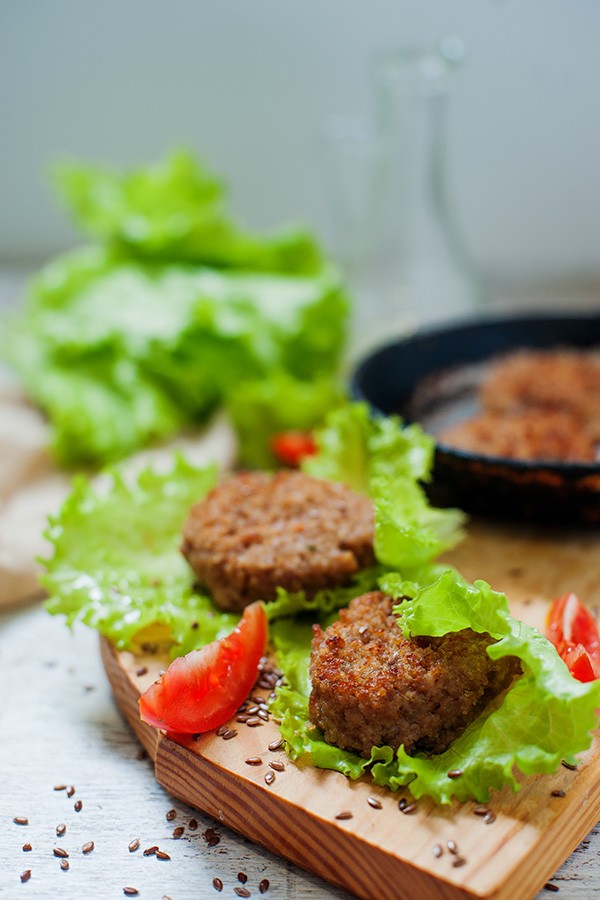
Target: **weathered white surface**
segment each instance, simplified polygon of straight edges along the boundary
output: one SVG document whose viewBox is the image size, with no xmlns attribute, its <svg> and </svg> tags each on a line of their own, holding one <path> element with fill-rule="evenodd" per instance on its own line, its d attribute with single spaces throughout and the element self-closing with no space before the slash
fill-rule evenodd
<svg viewBox="0 0 600 900">
<path fill-rule="evenodd" d="M 96 633 L 80 627 L 69 633 L 61 620 L 52 618 L 41 608 L 34 606 L 0 617 L 0 673 L 4 696 L 0 709 L 1 834 L 0 847 L 0 896 L 8 898 L 121 898 L 123 886 L 137 887 L 141 900 L 160 900 L 164 896 L 184 900 L 219 896 L 211 884 L 215 876 L 224 882 L 222 897 L 234 897 L 238 871 L 248 874 L 247 887 L 257 899 L 260 880 L 268 878 L 271 886 L 265 897 L 280 900 L 340 900 L 350 896 L 307 874 L 171 798 L 156 784 L 150 762 L 139 758 L 139 746 L 115 708 L 101 667 Z M 600 891 L 600 831 L 594 830 L 553 879 L 563 898 L 586 900 Z M 172 857 L 168 861 L 142 855 L 144 848 L 157 845 Z M 69 852 L 69 871 L 62 871 L 52 848 L 61 847 Z M 219 844 L 210 848 L 202 835 L 211 827 L 222 837 Z M 74 796 L 53 789 L 58 784 L 75 785 Z M 82 844 L 93 839 L 96 848 L 88 855 L 81 853 Z M 127 844 L 135 838 L 141 839 L 140 850 L 130 854 Z M 172 839 L 173 827 L 185 825 L 184 837 Z M 54 829 L 61 822 L 67 825 L 65 836 L 57 838 Z M 14 816 L 28 817 L 29 826 L 14 825 Z M 22 885 L 19 875 L 31 868 L 31 880 Z M 172 808 L 178 813 L 173 821 L 166 821 L 166 812 Z M 193 815 L 199 822 L 197 830 L 191 831 L 188 824 Z M 79 813 L 73 809 L 77 799 L 84 805 Z M 26 841 L 32 844 L 32 852 L 21 850 Z M 540 900 L 550 895 L 542 890 Z"/>
</svg>

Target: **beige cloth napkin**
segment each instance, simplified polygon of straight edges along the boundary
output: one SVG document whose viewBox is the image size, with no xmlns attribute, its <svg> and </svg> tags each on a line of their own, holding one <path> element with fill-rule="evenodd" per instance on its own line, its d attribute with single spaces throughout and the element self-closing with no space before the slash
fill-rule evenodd
<svg viewBox="0 0 600 900">
<path fill-rule="evenodd" d="M 41 414 L 29 405 L 16 388 L 0 388 L 0 608 L 16 606 L 43 595 L 38 580 L 40 568 L 37 558 L 47 556 L 50 548 L 43 536 L 48 516 L 58 510 L 69 490 L 71 477 L 57 470 L 48 451 L 49 429 Z M 159 470 L 168 470 L 175 449 L 181 451 L 190 462 L 201 465 L 214 461 L 224 470 L 233 466 L 236 449 L 233 432 L 225 416 L 220 414 L 200 433 L 181 437 L 156 449 L 140 452 L 127 461 L 127 469 L 134 471 L 149 463 Z"/>
</svg>

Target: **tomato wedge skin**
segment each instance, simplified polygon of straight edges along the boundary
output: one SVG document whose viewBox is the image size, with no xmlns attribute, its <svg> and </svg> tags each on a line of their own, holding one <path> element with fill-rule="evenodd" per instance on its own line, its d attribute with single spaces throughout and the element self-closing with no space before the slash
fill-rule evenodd
<svg viewBox="0 0 600 900">
<path fill-rule="evenodd" d="M 570 592 L 555 600 L 548 613 L 546 635 L 554 645 L 573 676 L 581 682 L 588 682 L 600 677 L 600 635 L 596 619 L 575 594 Z"/>
<path fill-rule="evenodd" d="M 578 644 L 574 647 L 568 646 L 563 657 L 573 677 L 579 681 L 585 683 L 595 680 L 597 677 L 592 659 L 589 653 L 582 644 Z"/>
<path fill-rule="evenodd" d="M 201 733 L 212 730 L 230 720 L 250 692 L 257 676 L 260 660 L 265 652 L 268 633 L 267 617 L 262 602 L 255 602 L 246 608 L 240 621 L 231 634 L 174 660 L 162 676 L 143 693 L 139 700 L 140 715 L 143 721 L 168 733 L 187 734 Z"/>
<path fill-rule="evenodd" d="M 297 468 L 305 457 L 316 454 L 318 448 L 315 439 L 309 431 L 290 430 L 272 435 L 269 441 L 269 448 L 278 461 L 292 468 Z"/>
</svg>

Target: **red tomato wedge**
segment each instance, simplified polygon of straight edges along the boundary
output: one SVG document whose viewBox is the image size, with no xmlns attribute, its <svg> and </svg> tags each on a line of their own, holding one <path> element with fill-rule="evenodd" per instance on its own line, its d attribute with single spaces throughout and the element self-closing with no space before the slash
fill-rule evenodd
<svg viewBox="0 0 600 900">
<path fill-rule="evenodd" d="M 568 593 L 553 602 L 548 615 L 546 636 L 555 646 L 559 654 L 567 665 L 573 677 L 582 682 L 588 682 L 600 677 L 600 635 L 596 619 L 574 593 Z"/>
<path fill-rule="evenodd" d="M 281 432 L 272 435 L 269 441 L 269 448 L 279 462 L 291 467 L 297 468 L 306 456 L 314 455 L 318 449 L 317 445 L 311 433 L 306 431 L 292 431 Z"/>
<path fill-rule="evenodd" d="M 246 608 L 240 621 L 231 634 L 174 660 L 163 675 L 139 698 L 140 718 L 151 725 L 168 732 L 187 734 L 207 732 L 229 721 L 249 694 L 256 679 L 260 660 L 265 652 L 268 630 L 267 617 L 262 603 L 256 602 Z"/>
</svg>

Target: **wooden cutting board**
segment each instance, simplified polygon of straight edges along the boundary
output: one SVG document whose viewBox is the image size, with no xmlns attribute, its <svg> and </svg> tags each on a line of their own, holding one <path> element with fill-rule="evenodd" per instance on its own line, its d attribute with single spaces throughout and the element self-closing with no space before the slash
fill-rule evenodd
<svg viewBox="0 0 600 900">
<path fill-rule="evenodd" d="M 394 793 L 371 784 L 368 777 L 352 783 L 340 774 L 296 765 L 279 749 L 268 749 L 279 738 L 275 722 L 259 720 L 260 724 L 230 723 L 234 736 L 209 733 L 185 746 L 174 742 L 139 720 L 137 698 L 167 664 L 164 659 L 118 652 L 102 638 L 103 661 L 118 705 L 154 761 L 157 781 L 172 794 L 260 844 L 329 881 L 369 900 L 476 897 L 512 900 L 532 898 L 600 818 L 600 744 L 597 738 L 574 772 L 562 766 L 555 775 L 524 778 L 519 794 L 505 790 L 484 807 L 472 802 L 442 808 L 423 798 L 413 806 L 408 790 Z M 469 579 L 484 578 L 509 596 L 513 614 L 535 625 L 542 626 L 549 599 L 573 589 L 591 606 L 600 607 L 600 532 L 546 531 L 478 522 L 471 524 L 466 541 L 447 558 Z M 269 690 L 255 690 L 255 694 L 266 696 Z M 404 813 L 398 802 L 410 804 Z M 250 765 L 246 760 L 255 758 L 261 762 Z"/>
</svg>

